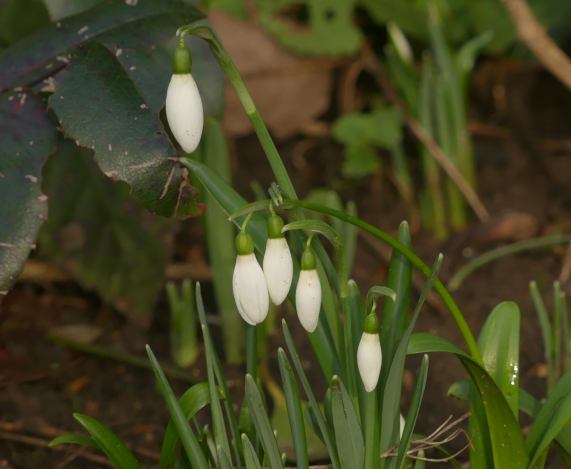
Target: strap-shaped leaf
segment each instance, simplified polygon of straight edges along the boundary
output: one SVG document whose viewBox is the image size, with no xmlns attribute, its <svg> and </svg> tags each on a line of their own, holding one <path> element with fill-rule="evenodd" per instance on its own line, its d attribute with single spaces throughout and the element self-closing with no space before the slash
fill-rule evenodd
<svg viewBox="0 0 571 469">
<path fill-rule="evenodd" d="M 121 468 L 128 469 L 139 469 L 141 466 L 135 457 L 118 436 L 114 432 L 94 418 L 81 414 L 74 414 L 74 418 L 86 429 L 96 443 L 100 450 L 105 453 L 112 463 Z"/>
<path fill-rule="evenodd" d="M 519 352 L 520 330 L 520 314 L 519 307 L 514 302 L 502 302 L 492 310 L 482 329 L 478 342 L 485 368 L 492 377 L 504 395 L 513 412 L 516 421 L 518 417 L 519 402 Z"/>
<path fill-rule="evenodd" d="M 495 467 L 528 467 L 528 455 L 520 428 L 509 406 L 502 393 L 489 373 L 477 362 L 445 339 L 424 333 L 412 335 L 408 349 L 409 354 L 438 352 L 453 353 L 461 362 L 470 375 L 478 391 L 479 401 L 483 406 L 489 429 L 489 436 L 492 452 L 491 457 Z"/>
</svg>

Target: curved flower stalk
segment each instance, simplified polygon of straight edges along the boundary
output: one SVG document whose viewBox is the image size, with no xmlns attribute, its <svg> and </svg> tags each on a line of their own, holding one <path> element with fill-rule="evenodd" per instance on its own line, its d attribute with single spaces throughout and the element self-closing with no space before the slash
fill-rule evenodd
<svg viewBox="0 0 571 469">
<path fill-rule="evenodd" d="M 296 290 L 296 307 L 299 320 L 306 331 L 310 332 L 314 332 L 318 323 L 321 304 L 322 291 L 320 282 L 316 267 L 316 258 L 308 244 L 303 253 L 301 263 L 301 269 Z"/>
<path fill-rule="evenodd" d="M 367 392 L 371 392 L 376 389 L 380 374 L 382 362 L 382 355 L 379 335 L 378 332 L 378 322 L 374 307 L 371 312 L 366 318 L 361 339 L 357 351 L 357 362 L 359 371 L 364 387 Z"/>
<path fill-rule="evenodd" d="M 273 213 L 268 220 L 268 237 L 263 262 L 263 269 L 270 298 L 273 304 L 280 305 L 286 298 L 290 289 L 293 277 L 293 261 L 287 241 L 281 231 L 284 224 L 282 218 Z"/>
<path fill-rule="evenodd" d="M 268 313 L 269 307 L 269 297 L 264 274 L 254 254 L 254 244 L 251 235 L 243 229 L 238 233 L 236 240 L 237 256 L 233 276 L 233 292 L 236 305 L 238 310 L 244 321 L 251 325 L 255 325 L 263 322 Z"/>
<path fill-rule="evenodd" d="M 196 83 L 191 73 L 191 66 L 192 62 L 190 52 L 183 42 L 185 38 L 181 37 L 173 58 L 173 73 L 168 87 L 166 99 L 166 113 L 168 124 L 175 139 L 186 153 L 191 153 L 198 147 L 202 135 L 204 120 L 202 100 Z"/>
</svg>

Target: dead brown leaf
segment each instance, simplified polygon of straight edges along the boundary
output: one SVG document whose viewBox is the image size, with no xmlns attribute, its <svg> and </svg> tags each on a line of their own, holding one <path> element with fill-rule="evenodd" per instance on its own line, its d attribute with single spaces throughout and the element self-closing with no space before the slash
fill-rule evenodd
<svg viewBox="0 0 571 469">
<path fill-rule="evenodd" d="M 278 139 L 285 139 L 296 134 L 307 125 L 311 123 L 329 107 L 332 85 L 332 69 L 338 62 L 327 60 L 302 58 L 287 51 L 280 46 L 256 23 L 231 17 L 213 10 L 208 17 L 235 63 L 247 86 L 260 113 L 274 136 Z M 252 132 L 252 127 L 234 91 L 227 85 L 225 94 L 226 104 L 224 126 L 229 135 L 233 137 L 243 136 Z"/>
</svg>

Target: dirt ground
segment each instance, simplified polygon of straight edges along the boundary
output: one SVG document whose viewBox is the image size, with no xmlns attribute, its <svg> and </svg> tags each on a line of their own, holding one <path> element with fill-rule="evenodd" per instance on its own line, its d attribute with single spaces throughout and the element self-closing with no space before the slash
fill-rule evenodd
<svg viewBox="0 0 571 469">
<path fill-rule="evenodd" d="M 154 467 L 167 414 L 150 371 L 62 348 L 46 339 L 47 330 L 66 324 L 92 324 L 103 330 L 98 343 L 143 356 L 144 343 L 150 343 L 158 357 L 168 358 L 168 314 L 164 298 L 157 306 L 153 325 L 148 331 L 137 329 L 92 294 L 64 281 L 46 285 L 19 283 L 4 302 L 0 319 L 0 468 L 26 468 L 103 467 L 103 458 L 81 448 L 60 447 L 59 451 L 46 448 L 47 441 L 63 432 L 80 430 L 71 413 L 77 411 L 99 418 L 128 440 L 146 466 Z M 439 243 L 429 233 L 417 229 L 413 235 L 414 248 L 428 264 L 442 251 L 445 255 L 444 279 L 478 253 L 512 240 L 571 229 L 571 137 L 571 97 L 545 74 L 529 67 L 483 63 L 476 74 L 472 95 L 472 117 L 478 169 L 478 191 L 494 220 L 486 226 L 474 219 L 466 229 Z M 522 311 L 521 378 L 524 387 L 537 396 L 543 396 L 545 381 L 541 376 L 542 346 L 528 288 L 529 280 L 537 280 L 545 295 L 562 268 L 565 249 L 544 249 L 503 258 L 473 273 L 454 296 L 473 330 L 478 331 L 494 305 L 504 300 L 517 301 Z M 318 138 L 303 155 L 299 152 L 302 137 L 283 143 L 280 149 L 301 196 L 311 188 L 329 185 L 340 171 L 341 149 L 326 138 Z M 345 200 L 356 200 L 360 217 L 392 233 L 407 216 L 407 210 L 387 178 L 378 174 L 358 183 L 343 184 L 338 191 Z M 458 416 L 466 411 L 465 404 L 446 397 L 448 386 L 465 374 L 454 358 L 440 355 L 431 357 L 428 385 L 417 430 L 430 433 L 450 414 Z M 251 174 L 265 187 L 272 181 L 263 156 L 254 136 L 234 142 L 234 179 L 243 194 L 251 198 Z M 384 280 L 387 271 L 386 252 L 360 237 L 353 276 L 363 290 Z M 428 331 L 462 345 L 461 337 L 451 317 L 446 312 L 430 306 L 421 314 L 417 330 Z M 309 347 L 301 333 L 297 337 L 317 389 L 325 389 Z M 199 220 L 183 222 L 178 238 L 200 241 L 202 231 Z M 241 395 L 240 368 L 229 369 L 234 395 Z M 204 377 L 201 364 L 189 371 L 189 380 L 198 381 Z M 204 250 L 194 246 L 186 255 L 204 259 Z M 172 383 L 177 392 L 182 392 L 189 384 L 173 378 Z M 279 334 L 271 340 L 271 354 L 281 341 Z M 416 371 L 416 360 L 409 361 L 409 370 Z M 407 375 L 405 386 L 410 388 L 412 375 Z"/>
</svg>

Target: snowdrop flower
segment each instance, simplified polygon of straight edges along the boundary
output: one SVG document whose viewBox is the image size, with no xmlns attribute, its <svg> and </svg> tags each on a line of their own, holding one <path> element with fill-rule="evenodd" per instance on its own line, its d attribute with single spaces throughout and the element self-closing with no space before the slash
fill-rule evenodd
<svg viewBox="0 0 571 469">
<path fill-rule="evenodd" d="M 360 375 L 366 391 L 371 392 L 376 388 L 381 370 L 382 356 L 380 341 L 378 330 L 378 321 L 376 316 L 375 309 L 369 314 L 365 320 L 364 329 L 357 351 L 357 362 Z"/>
<path fill-rule="evenodd" d="M 286 298 L 292 282 L 293 274 L 293 262 L 288 244 L 281 231 L 283 224 L 282 218 L 272 213 L 268 221 L 268 237 L 263 262 L 263 269 L 271 301 L 276 305 L 280 305 Z"/>
<path fill-rule="evenodd" d="M 314 332 L 317 326 L 320 311 L 322 291 L 318 274 L 316 270 L 316 263 L 315 256 L 309 246 L 305 248 L 302 256 L 301 269 L 296 290 L 296 307 L 299 320 L 306 331 L 310 332 Z"/>
<path fill-rule="evenodd" d="M 239 312 L 242 317 L 248 324 L 253 325 L 259 324 L 266 318 L 269 308 L 269 298 L 265 280 L 264 274 L 254 254 L 254 244 L 251 236 L 246 231 L 240 231 L 236 238 L 237 257 L 233 275 L 233 292 L 236 305 Z"/>
<path fill-rule="evenodd" d="M 195 81 L 190 72 L 192 62 L 190 53 L 182 38 L 175 50 L 173 60 L 173 74 L 167 90 L 166 103 L 166 115 L 169 126 L 176 140 L 186 153 L 191 153 L 197 148 L 202 135 L 204 119 L 202 101 Z"/>
</svg>

